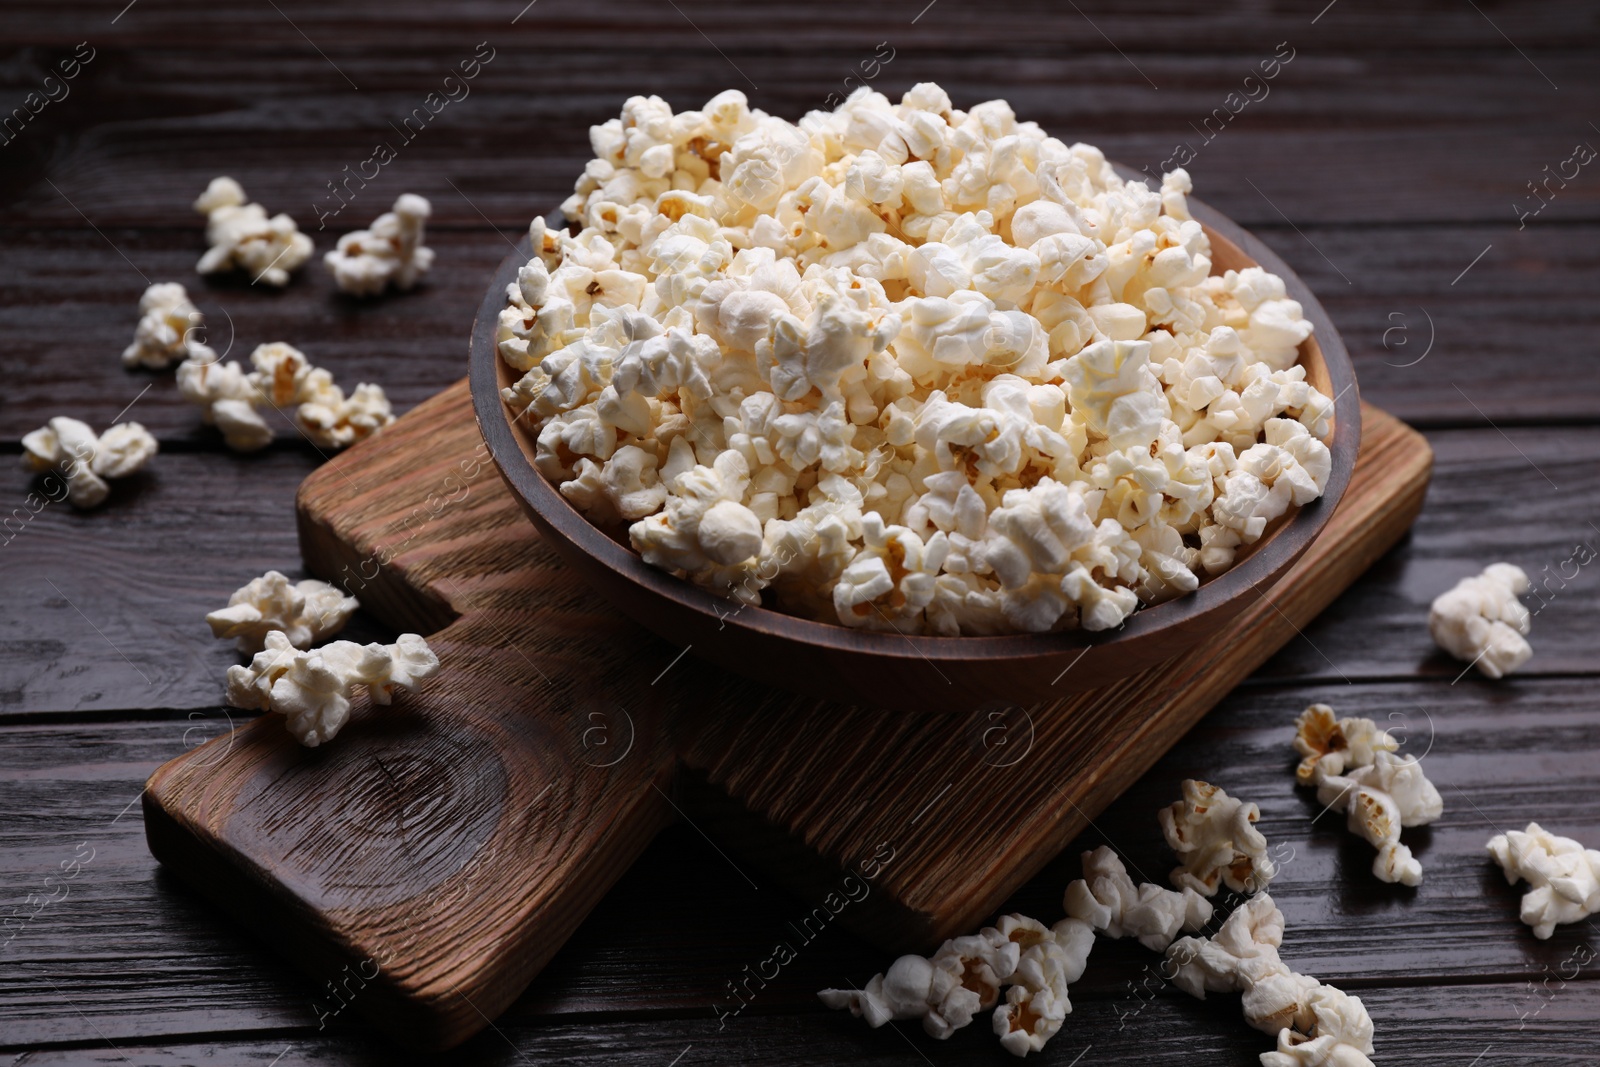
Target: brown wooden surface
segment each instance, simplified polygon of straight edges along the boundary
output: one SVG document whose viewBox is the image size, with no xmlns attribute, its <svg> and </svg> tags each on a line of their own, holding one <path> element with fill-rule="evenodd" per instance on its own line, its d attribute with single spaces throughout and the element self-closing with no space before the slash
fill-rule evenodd
<svg viewBox="0 0 1600 1067">
<path fill-rule="evenodd" d="M 138 793 L 154 767 L 228 724 L 217 704 L 232 648 L 211 640 L 200 617 L 265 568 L 295 572 L 294 490 L 321 459 L 286 436 L 263 457 L 228 455 L 162 374 L 126 373 L 118 361 L 145 281 L 183 280 L 225 344 L 228 311 L 238 325 L 235 359 L 263 340 L 291 340 L 344 378 L 381 381 L 403 412 L 464 374 L 464 340 L 485 280 L 507 248 L 477 209 L 509 236 L 560 199 L 587 155 L 584 131 L 636 91 L 657 91 L 682 108 L 738 84 L 758 107 L 790 116 L 818 103 L 882 40 L 898 52 L 877 83 L 890 94 L 932 76 L 965 101 L 1003 94 L 1022 112 L 1137 165 L 1153 164 L 1283 39 L 1297 59 L 1190 167 L 1201 195 L 1271 244 L 1319 294 L 1353 353 L 1365 398 L 1424 430 L 1438 457 L 1416 530 L 1192 731 L 1066 852 L 1112 840 L 1155 878 L 1170 864 L 1151 815 L 1197 772 L 1263 804 L 1271 838 L 1297 850 L 1277 892 L 1291 927 L 1285 955 L 1363 994 L 1377 1019 L 1380 1064 L 1592 1064 L 1600 1037 L 1594 964 L 1542 1002 L 1530 991 L 1596 936 L 1584 925 L 1537 943 L 1515 919 L 1516 898 L 1481 855 L 1488 834 L 1535 818 L 1600 843 L 1595 570 L 1587 567 L 1534 618 L 1535 659 L 1515 678 L 1489 684 L 1435 651 L 1423 625 L 1429 599 L 1497 558 L 1552 572 L 1600 522 L 1600 401 L 1593 283 L 1600 185 L 1590 167 L 1520 232 L 1512 204 L 1600 118 L 1600 11 L 1586 0 L 1423 0 L 1407 5 L 1289 0 L 1250 6 L 1035 1 L 993 5 L 919 0 L 881 5 L 539 1 L 486 0 L 440 5 L 159 0 L 18 0 L 0 12 L 0 107 L 11 108 L 86 36 L 101 56 L 0 158 L 0 498 L 19 504 L 30 481 L 7 461 L 22 434 L 56 413 L 104 424 L 150 384 L 131 412 L 161 437 L 163 454 L 96 516 L 50 507 L 0 550 L 0 915 L 21 903 L 80 841 L 100 850 L 71 890 L 0 951 L 0 1063 L 393 1063 L 389 1046 L 350 1010 L 319 1032 L 311 1003 L 326 993 L 160 869 L 145 847 Z M 447 1061 L 662 1064 L 1009 1063 L 978 1026 L 938 1044 L 911 1027 L 874 1032 L 817 1006 L 814 989 L 869 978 L 885 955 L 840 927 L 815 940 L 747 1010 L 719 1031 L 711 1005 L 817 901 L 745 882 L 691 826 L 667 828 L 504 1017 Z M 465 102 L 450 107 L 318 241 L 319 252 L 406 190 L 434 200 L 439 267 L 416 295 L 352 307 L 315 266 L 279 295 L 192 275 L 202 240 L 188 201 L 218 172 L 315 230 L 311 205 L 333 177 L 482 39 L 499 50 Z M 1372 884 L 1363 853 L 1289 784 L 1288 719 L 1313 698 L 1375 718 L 1426 708 L 1438 727 L 1430 762 L 1448 809 L 1419 847 L 1428 879 L 1416 893 Z M 1066 1032 L 1035 1061 L 1083 1064 L 1249 1065 L 1264 1045 L 1230 1005 L 1163 995 L 1121 1026 L 1146 957 L 1135 947 L 1098 945 Z M 1049 914 L 1074 863 L 1059 859 L 1002 906 Z M 371 617 L 357 617 L 358 640 L 387 636 Z M 306 38 L 361 85 L 354 91 Z M 751 90 L 717 48 L 760 84 Z M 677 651 L 654 645 L 658 671 Z"/>
<path fill-rule="evenodd" d="M 465 382 L 456 384 L 373 439 L 328 462 L 304 482 L 298 498 L 302 553 L 311 572 L 346 585 L 386 624 L 430 634 L 444 665 L 444 681 L 345 731 L 339 745 L 304 751 L 269 717 L 177 757 L 153 775 L 142 799 L 152 852 L 166 865 L 241 918 L 266 917 L 276 940 L 313 976 L 374 959 L 383 965 L 354 1008 L 410 1041 L 448 1048 L 480 1030 L 509 1004 L 668 818 L 681 815 L 767 879 L 806 898 L 821 898 L 870 861 L 873 891 L 837 921 L 888 950 L 930 951 L 943 939 L 977 925 L 1086 827 L 1209 708 L 1289 639 L 1406 532 L 1422 502 L 1432 458 L 1421 436 L 1375 408 L 1365 411 L 1361 461 L 1342 506 L 1279 586 L 1258 591 L 1227 628 L 1163 665 L 1108 686 L 1007 713 L 997 737 L 986 705 L 953 713 L 903 713 L 817 701 L 737 678 L 696 656 L 657 672 L 639 651 L 661 644 L 618 616 L 524 519 L 520 504 L 487 457 Z M 350 806 L 361 814 L 324 827 L 326 815 Z M 972 793 L 1006 798 L 1003 804 L 970 803 Z"/>
</svg>

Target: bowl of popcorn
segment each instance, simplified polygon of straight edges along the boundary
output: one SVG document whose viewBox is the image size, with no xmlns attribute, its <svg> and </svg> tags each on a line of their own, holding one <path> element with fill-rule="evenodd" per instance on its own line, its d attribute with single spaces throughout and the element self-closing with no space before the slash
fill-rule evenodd
<svg viewBox="0 0 1600 1067">
<path fill-rule="evenodd" d="M 1027 703 L 1120 679 L 1180 653 L 1265 594 L 1325 527 L 1353 471 L 1361 429 L 1350 359 L 1320 304 L 1283 262 L 1241 228 L 1192 198 L 1186 172 L 1167 173 L 1156 189 L 1117 170 L 1096 147 L 1059 141 L 996 100 L 959 111 L 938 85 L 922 83 L 896 103 L 868 89 L 794 124 L 752 109 L 737 90 L 678 114 L 657 97 L 628 99 L 620 117 L 591 129 L 593 154 L 556 224 L 539 217 L 490 285 L 472 333 L 472 382 L 478 420 L 496 461 L 546 541 L 613 606 L 695 655 L 782 687 L 883 707 L 970 708 L 991 701 Z"/>
</svg>

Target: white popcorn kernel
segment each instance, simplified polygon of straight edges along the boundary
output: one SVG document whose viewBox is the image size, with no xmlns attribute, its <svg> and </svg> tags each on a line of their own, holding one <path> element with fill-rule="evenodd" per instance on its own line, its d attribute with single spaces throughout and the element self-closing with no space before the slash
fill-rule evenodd
<svg viewBox="0 0 1600 1067">
<path fill-rule="evenodd" d="M 259 345 L 250 356 L 254 370 L 246 374 L 235 361 L 229 363 L 186 361 L 178 367 L 177 379 L 181 395 L 204 410 L 204 421 L 217 426 L 229 448 L 251 452 L 267 446 L 275 436 L 256 406 L 263 405 L 294 410 L 293 421 L 303 435 L 319 448 L 339 449 L 364 439 L 394 422 L 391 406 L 381 387 L 361 382 L 347 398 L 326 370 L 313 367 L 303 353 L 289 344 L 276 342 Z"/>
<path fill-rule="evenodd" d="M 1314 1020 L 1304 1033 L 1286 1027 L 1279 1031 L 1277 1049 L 1260 1055 L 1261 1067 L 1372 1067 L 1374 1026 L 1361 1000 L 1331 986 L 1320 985 L 1309 996 L 1307 1004 Z"/>
<path fill-rule="evenodd" d="M 247 272 L 253 280 L 279 287 L 287 285 L 291 273 L 305 263 L 313 250 L 312 239 L 299 231 L 293 219 L 282 213 L 269 218 L 260 203 L 246 203 L 242 188 L 232 178 L 220 177 L 213 180 L 194 204 L 195 210 L 207 216 L 206 239 L 211 247 L 197 264 L 198 274 L 214 274 L 237 268 Z"/>
<path fill-rule="evenodd" d="M 1486 849 L 1503 871 L 1509 885 L 1524 879 L 1530 887 L 1520 903 L 1520 919 L 1533 929 L 1534 936 L 1542 940 L 1550 938 L 1556 925 L 1577 922 L 1600 912 L 1600 851 L 1584 848 L 1578 841 L 1548 833 L 1536 823 L 1529 823 L 1525 830 L 1494 835 Z"/>
<path fill-rule="evenodd" d="M 1398 741 L 1369 718 L 1337 718 L 1332 708 L 1325 704 L 1312 704 L 1301 714 L 1296 721 L 1295 751 L 1303 757 L 1296 770 L 1297 781 L 1303 785 L 1315 785 L 1321 777 L 1341 775 L 1347 770 L 1372 765 L 1378 752 L 1397 752 Z"/>
<path fill-rule="evenodd" d="M 1429 618 L 1429 630 L 1437 645 L 1455 658 L 1472 663 L 1483 675 L 1496 680 L 1519 669 L 1533 654 L 1525 637 L 1531 630 L 1531 615 L 1517 598 L 1530 587 L 1527 577 L 1520 567 L 1506 563 L 1495 563 L 1476 576 L 1465 578 L 1432 602 Z"/>
<path fill-rule="evenodd" d="M 902 956 L 858 990 L 820 990 L 818 997 L 828 1008 L 847 1008 L 875 1029 L 893 1020 L 920 1019 L 926 1032 L 940 1040 L 946 1039 L 956 1030 L 969 1025 L 977 1012 L 994 1007 L 1002 984 L 1012 976 L 1021 949 L 991 927 L 977 934 L 947 940 L 931 959 L 913 955 Z"/>
<path fill-rule="evenodd" d="M 68 503 L 79 509 L 93 509 L 103 503 L 109 494 L 108 479 L 118 479 L 136 473 L 159 449 L 158 441 L 138 422 L 116 424 L 99 437 L 82 421 L 56 416 L 46 425 L 24 436 L 22 440 L 22 467 L 38 474 L 58 470 L 66 480 Z"/>
<path fill-rule="evenodd" d="M 1158 813 L 1160 824 L 1169 846 L 1177 853 L 1181 865 L 1168 876 L 1175 887 L 1188 888 L 1208 897 L 1213 896 L 1224 882 L 1235 892 L 1253 893 L 1265 887 L 1276 874 L 1276 867 L 1267 855 L 1266 840 L 1254 825 L 1260 816 L 1258 805 L 1242 802 L 1211 784 L 1187 778 L 1182 784 L 1182 798 Z"/>
<path fill-rule="evenodd" d="M 419 634 L 403 634 L 391 645 L 337 641 L 310 651 L 297 649 L 283 632 L 274 630 L 265 634 L 263 650 L 257 653 L 249 666 L 230 666 L 227 679 L 227 702 L 236 707 L 283 713 L 289 731 L 306 747 L 315 747 L 335 737 L 347 722 L 355 689 L 364 686 L 373 704 L 391 704 L 395 690 L 408 689 L 438 671 L 439 660 Z"/>
<path fill-rule="evenodd" d="M 434 252 L 423 245 L 426 221 L 432 213 L 429 201 L 418 195 L 406 193 L 397 198 L 391 210 L 379 216 L 368 229 L 354 231 L 341 237 L 336 248 L 325 255 L 324 261 L 340 289 L 354 295 L 375 295 L 390 286 L 403 291 L 411 289 L 430 268 L 434 259 Z"/>
<path fill-rule="evenodd" d="M 1354 768 L 1339 776 L 1319 771 L 1315 776 L 1318 802 L 1330 807 L 1341 807 L 1348 812 L 1348 827 L 1378 849 L 1372 870 L 1381 881 L 1417 886 L 1422 882 L 1422 868 L 1409 849 L 1399 841 L 1401 828 L 1433 823 L 1443 812 L 1442 797 L 1423 773 L 1418 759 L 1409 756 L 1402 758 L 1389 751 L 1377 751 L 1370 765 Z"/>
<path fill-rule="evenodd" d="M 1059 1030 L 1072 1008 L 1068 995 L 1068 986 L 1082 976 L 1093 944 L 1093 931 L 1087 923 L 1069 917 L 1048 928 L 1022 916 L 1004 916 L 996 928 L 1004 935 L 1010 927 L 1009 939 L 1023 947 L 1004 1002 L 993 1009 L 992 1024 L 1003 1048 L 1019 1057 L 1040 1050 Z"/>
<path fill-rule="evenodd" d="M 206 620 L 216 638 L 233 638 L 241 652 L 253 655 L 264 648 L 266 635 L 272 631 L 281 631 L 289 643 L 297 648 L 305 648 L 340 631 L 359 605 L 358 601 L 331 584 L 314 579 L 307 579 L 294 583 L 278 571 L 269 571 L 234 592 L 227 607 L 207 613 Z"/>
<path fill-rule="evenodd" d="M 1372 1023 L 1359 999 L 1293 970 L 1278 956 L 1285 928 L 1284 917 L 1268 893 L 1257 894 L 1240 905 L 1210 939 L 1187 937 L 1173 943 L 1166 953 L 1176 987 L 1201 1000 L 1210 992 L 1239 992 L 1246 1021 L 1253 1029 L 1278 1036 L 1278 1052 L 1263 1054 L 1260 1061 L 1270 1065 L 1325 1064 L 1331 1067 L 1364 1063 L 1372 1051 Z M 1280 1053 L 1291 1058 L 1274 1059 Z"/>
<path fill-rule="evenodd" d="M 139 306 L 140 316 L 133 341 L 124 351 L 122 357 L 125 366 L 161 369 L 186 359 L 212 363 L 217 357 L 213 350 L 199 339 L 204 325 L 203 316 L 190 300 L 183 286 L 177 283 L 157 283 L 149 286 L 141 298 Z"/>
<path fill-rule="evenodd" d="M 1192 889 L 1186 888 L 1176 892 L 1148 883 L 1135 885 L 1120 860 L 1110 848 L 1103 846 L 1082 855 L 1084 879 L 1070 882 L 1064 897 L 1064 908 L 1069 917 L 1084 921 L 1096 931 L 1113 938 L 1132 936 L 1154 951 L 1164 951 L 1180 931 L 1197 931 L 1209 921 L 1213 912 L 1211 903 Z"/>
</svg>

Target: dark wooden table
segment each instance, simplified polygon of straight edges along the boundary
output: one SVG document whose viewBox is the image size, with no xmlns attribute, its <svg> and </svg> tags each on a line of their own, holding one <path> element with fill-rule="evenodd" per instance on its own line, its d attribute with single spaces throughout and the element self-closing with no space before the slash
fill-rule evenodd
<svg viewBox="0 0 1600 1067">
<path fill-rule="evenodd" d="M 0 537 L 0 909 L 20 908 L 65 861 L 87 857 L 67 892 L 0 943 L 0 1053 L 10 1065 L 391 1063 L 398 1052 L 348 1012 L 318 1027 L 320 984 L 280 963 L 255 932 L 226 923 L 150 859 L 135 802 L 150 770 L 229 724 L 218 700 L 232 648 L 209 637 L 201 616 L 261 570 L 298 568 L 292 496 L 319 458 L 290 434 L 259 456 L 230 455 L 178 397 L 170 373 L 124 372 L 119 360 L 147 282 L 182 280 L 210 319 L 212 342 L 242 359 L 260 341 L 294 342 L 345 381 L 379 381 L 403 411 L 464 374 L 466 332 L 487 277 L 527 219 L 558 204 L 587 156 L 587 129 L 641 92 L 690 108 L 730 85 L 785 117 L 819 105 L 876 56 L 876 86 L 894 95 L 918 80 L 940 80 L 960 105 L 1001 95 L 1052 131 L 1153 171 L 1187 141 L 1199 194 L 1270 242 L 1322 297 L 1356 359 L 1364 396 L 1424 429 L 1438 456 L 1435 479 L 1416 531 L 1103 815 L 1081 848 L 1109 841 L 1157 880 L 1170 863 L 1153 816 L 1186 776 L 1202 776 L 1261 804 L 1263 831 L 1291 857 L 1273 890 L 1288 918 L 1287 960 L 1361 995 L 1377 1023 L 1379 1063 L 1448 1065 L 1600 1063 L 1600 968 L 1595 925 L 1576 924 L 1539 943 L 1516 919 L 1518 897 L 1482 852 L 1491 833 L 1533 821 L 1600 845 L 1600 721 L 1595 568 L 1563 566 L 1581 543 L 1600 548 L 1600 169 L 1563 166 L 1580 142 L 1600 146 L 1600 8 L 1581 0 L 1393 3 L 1347 0 L 1215 5 L 897 0 L 875 4 L 508 0 L 436 4 L 7 0 L 0 10 L 0 122 L 34 90 L 57 95 L 0 146 L 0 452 L 0 516 L 22 507 L 31 483 L 15 464 L 21 435 L 59 413 L 103 427 L 125 408 L 160 437 L 162 454 L 93 515 L 53 505 Z M 513 1008 L 447 1062 L 742 1063 L 1003 1063 L 983 1023 L 938 1044 L 909 1024 L 876 1032 L 816 1004 L 816 988 L 864 981 L 889 960 L 834 928 L 809 945 L 740 1015 L 717 1025 L 730 989 L 814 903 L 744 879 L 691 827 L 669 829 Z M 295 216 L 323 250 L 410 190 L 432 199 L 438 264 L 422 292 L 371 304 L 341 300 L 318 263 L 280 294 L 194 276 L 202 223 L 187 204 L 219 173 L 238 177 L 252 198 Z M 1402 727 L 1447 801 L 1439 823 L 1409 835 L 1427 870 L 1421 889 L 1384 886 L 1369 876 L 1370 851 L 1292 785 L 1292 716 L 1316 699 Z M 1138 946 L 1101 943 L 1044 1063 L 1247 1064 L 1270 1042 L 1244 1026 L 1234 997 L 1201 1004 L 1161 985 Z M 1521 564 L 1541 585 L 1527 670 L 1492 684 L 1434 651 L 1424 626 L 1428 601 L 1458 578 L 1500 558 Z M 485 41 L 494 57 L 409 144 L 393 129 Z M 1012 906 L 1052 920 L 1077 866 L 1075 845 L 1015 898 Z M 331 183 L 358 169 L 382 141 L 397 156 L 319 233 Z M 94 51 L 65 94 L 44 78 L 83 41 Z M 1272 57 L 1292 56 L 1265 89 L 1244 80 Z"/>
</svg>

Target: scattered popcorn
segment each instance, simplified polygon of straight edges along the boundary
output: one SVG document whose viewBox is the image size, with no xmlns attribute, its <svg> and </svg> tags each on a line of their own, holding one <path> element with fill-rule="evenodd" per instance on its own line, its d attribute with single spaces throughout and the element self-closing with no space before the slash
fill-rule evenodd
<svg viewBox="0 0 1600 1067">
<path fill-rule="evenodd" d="M 205 410 L 204 420 L 219 427 L 229 448 L 250 452 L 264 447 L 275 438 L 272 429 L 256 409 L 262 404 L 285 410 L 294 405 L 294 424 L 318 448 L 339 449 L 368 437 L 395 421 L 391 407 L 380 386 L 362 383 L 347 397 L 328 371 L 313 367 L 302 352 L 287 344 L 276 342 L 257 346 L 250 359 L 255 369 L 247 374 L 235 360 L 227 363 L 187 361 L 178 367 L 177 380 L 181 395 Z"/>
<path fill-rule="evenodd" d="M 1528 881 L 1530 888 L 1521 901 L 1520 917 L 1538 939 L 1549 939 L 1556 925 L 1576 922 L 1600 911 L 1600 851 L 1585 848 L 1575 840 L 1550 834 L 1535 823 L 1529 823 L 1525 830 L 1496 835 L 1488 841 L 1487 850 L 1504 871 L 1508 884 L 1515 884 L 1519 879 Z"/>
<path fill-rule="evenodd" d="M 1523 569 L 1504 562 L 1490 565 L 1479 575 L 1464 579 L 1432 602 L 1428 628 L 1438 646 L 1459 660 L 1468 661 L 1493 680 L 1518 670 L 1533 654 L 1525 637 L 1531 630 L 1530 614 L 1517 598 L 1529 589 L 1529 581 Z"/>
<path fill-rule="evenodd" d="M 1268 893 L 1260 893 L 1236 908 L 1211 939 L 1187 937 L 1174 942 L 1166 952 L 1173 969 L 1173 984 L 1202 1001 L 1208 992 L 1240 992 L 1247 1024 L 1258 1030 L 1278 1036 L 1278 1050 L 1261 1056 L 1264 1067 L 1321 1064 L 1331 1067 L 1371 1067 L 1373 1025 L 1359 999 L 1293 970 L 1278 957 L 1284 933 L 1284 917 Z"/>
<path fill-rule="evenodd" d="M 228 607 L 207 613 L 206 620 L 216 638 L 234 638 L 240 651 L 252 655 L 263 650 L 268 632 L 282 631 L 291 646 L 305 648 L 340 631 L 359 605 L 358 601 L 331 584 L 314 579 L 307 579 L 294 583 L 278 571 L 268 571 L 265 575 L 252 580 L 231 595 Z"/>
<path fill-rule="evenodd" d="M 138 422 L 119 423 L 97 437 L 85 423 L 71 418 L 55 417 L 45 426 L 24 436 L 22 440 L 22 464 L 25 469 L 40 473 L 59 471 L 66 480 L 68 501 L 75 507 L 87 510 L 102 505 L 109 493 L 108 479 L 122 478 L 139 470 L 160 449 L 157 440 Z"/>
<path fill-rule="evenodd" d="M 1329 705 L 1312 704 L 1296 719 L 1295 751 L 1303 757 L 1295 772 L 1299 785 L 1315 785 L 1319 804 L 1346 811 L 1348 827 L 1379 849 L 1372 871 L 1382 881 L 1417 886 L 1422 880 L 1422 868 L 1408 847 L 1400 843 L 1400 828 L 1428 824 L 1439 818 L 1443 810 L 1442 797 L 1423 772 L 1416 757 L 1398 757 L 1396 739 L 1368 718 L 1337 718 Z"/>
<path fill-rule="evenodd" d="M 1002 984 L 1013 977 L 1023 946 L 995 928 L 986 928 L 979 933 L 947 940 L 931 959 L 909 954 L 898 958 L 886 972 L 874 976 L 862 990 L 820 990 L 818 997 L 828 1008 L 847 1008 L 875 1029 L 892 1020 L 920 1019 L 927 1033 L 942 1040 L 971 1022 L 977 1013 L 995 1006 Z"/>
<path fill-rule="evenodd" d="M 1316 980 L 1293 972 L 1280 960 L 1278 952 L 1284 933 L 1284 918 L 1268 893 L 1261 893 L 1246 900 L 1228 916 L 1216 934 L 1209 939 L 1188 937 L 1177 940 L 1166 952 L 1174 971 L 1173 983 L 1192 996 L 1203 1000 L 1208 992 L 1244 992 L 1244 1010 L 1250 1026 L 1274 1035 L 1283 1027 L 1309 1027 L 1311 1017 L 1307 1003 Z"/>
<path fill-rule="evenodd" d="M 356 295 L 376 295 L 392 284 L 398 290 L 410 290 L 430 268 L 434 258 L 433 250 L 423 246 L 425 223 L 432 213 L 429 200 L 408 192 L 398 197 L 391 210 L 379 216 L 367 230 L 353 231 L 340 238 L 336 249 L 325 254 L 324 261 L 342 291 Z"/>
<path fill-rule="evenodd" d="M 309 651 L 297 649 L 284 632 L 275 630 L 266 633 L 263 650 L 257 653 L 249 666 L 230 666 L 227 677 L 227 702 L 238 708 L 265 710 L 285 714 L 289 731 L 306 747 L 315 747 L 333 738 L 347 722 L 355 687 L 364 686 L 373 704 L 390 705 L 396 690 L 408 689 L 437 671 L 440 661 L 420 635 L 403 634 L 391 645 L 337 641 Z"/>
<path fill-rule="evenodd" d="M 1254 826 L 1260 815 L 1258 805 L 1243 803 L 1208 783 L 1187 779 L 1182 784 L 1182 799 L 1159 811 L 1158 818 L 1167 841 L 1181 862 L 1168 878 L 1180 889 L 1190 889 L 1207 897 L 1214 896 L 1223 882 L 1239 893 L 1253 893 L 1265 887 L 1276 874 L 1276 866 L 1267 855 L 1265 838 Z"/>
<path fill-rule="evenodd" d="M 293 219 L 283 212 L 269 219 L 264 208 L 258 203 L 247 203 L 242 187 L 231 177 L 214 178 L 194 204 L 195 210 L 207 216 L 206 239 L 211 246 L 197 264 L 197 270 L 201 275 L 220 273 L 236 268 L 245 270 L 256 281 L 279 287 L 287 285 L 291 272 L 299 268 L 310 256 L 314 246 L 311 238 L 299 232 Z"/>
<path fill-rule="evenodd" d="M 1068 916 L 1085 922 L 1096 931 L 1113 938 L 1132 936 L 1152 951 L 1164 951 L 1180 930 L 1192 932 L 1201 929 L 1212 917 L 1213 907 L 1206 898 L 1188 887 L 1176 892 L 1148 883 L 1135 885 L 1120 860 L 1110 848 L 1103 846 L 1082 855 L 1084 879 L 1070 882 L 1064 897 L 1064 907 Z"/>
<path fill-rule="evenodd" d="M 1093 929 L 1084 921 L 1067 917 L 1049 928 L 1023 916 L 1005 916 L 997 927 L 1011 939 L 1024 947 L 1003 1003 L 994 1008 L 992 1024 L 1003 1048 L 1019 1057 L 1041 1050 L 1058 1031 L 1072 1010 L 1067 987 L 1082 976 L 1093 944 Z"/>
<path fill-rule="evenodd" d="M 1348 828 L 1379 849 L 1371 870 L 1381 881 L 1416 886 L 1422 881 L 1422 868 L 1407 846 L 1400 842 L 1400 828 L 1429 824 L 1439 818 L 1443 811 L 1442 797 L 1426 777 L 1416 757 L 1401 757 L 1390 751 L 1377 751 L 1372 764 L 1352 769 L 1341 775 L 1322 773 L 1316 779 L 1318 802 L 1330 807 L 1341 806 L 1348 812 Z"/>
<path fill-rule="evenodd" d="M 1372 720 L 1364 718 L 1336 718 L 1332 708 L 1324 704 L 1312 704 L 1298 717 L 1294 748 L 1303 758 L 1296 770 L 1297 781 L 1303 785 L 1316 785 L 1319 775 L 1342 775 L 1345 769 L 1372 765 L 1378 751 L 1396 752 L 1399 743 Z"/>
<path fill-rule="evenodd" d="M 185 359 L 205 363 L 216 361 L 216 354 L 210 347 L 195 339 L 195 332 L 204 327 L 203 315 L 190 301 L 184 287 L 177 283 L 151 284 L 141 298 L 139 308 L 141 316 L 136 328 L 134 341 L 123 351 L 124 366 L 161 369 Z"/>
<path fill-rule="evenodd" d="M 1189 175 L 1175 170 L 1157 190 L 1119 178 L 1096 147 L 1052 139 L 997 100 L 958 111 L 937 84 L 915 85 L 898 104 L 864 88 L 833 112 L 812 111 L 795 125 L 752 109 L 736 90 L 677 115 L 659 98 L 630 97 L 619 118 L 591 128 L 592 159 L 562 209 L 572 232 L 532 220 L 533 255 L 508 290 L 495 337 L 501 359 L 522 375 L 502 396 L 538 428 L 537 468 L 595 523 L 624 525 L 642 558 L 723 595 L 853 627 L 946 635 L 1114 629 L 1139 606 L 1189 594 L 1291 510 L 1321 496 L 1331 474 L 1331 400 L 1309 385 L 1296 353 L 1312 329 L 1280 280 L 1257 267 L 1213 277 L 1208 238 L 1186 209 Z"/>
</svg>

